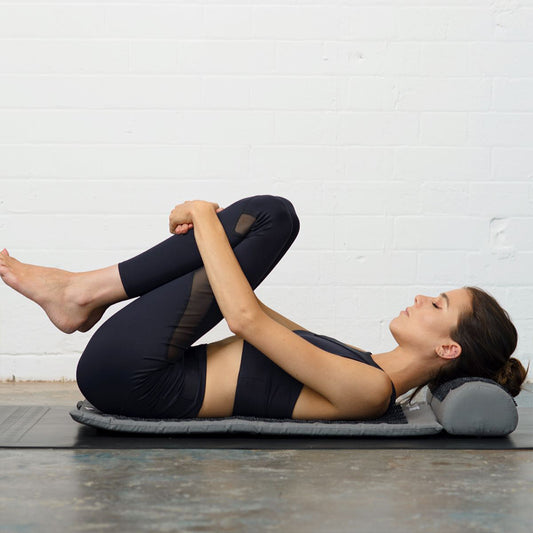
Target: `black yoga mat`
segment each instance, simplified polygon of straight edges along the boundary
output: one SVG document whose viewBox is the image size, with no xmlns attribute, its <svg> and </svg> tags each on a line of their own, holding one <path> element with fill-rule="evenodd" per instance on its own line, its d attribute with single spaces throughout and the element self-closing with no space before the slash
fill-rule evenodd
<svg viewBox="0 0 533 533">
<path fill-rule="evenodd" d="M 242 435 L 220 435 L 216 434 L 192 436 L 141 436 L 106 431 L 80 425 L 73 421 L 69 414 L 72 406 L 51 407 L 34 405 L 23 406 L 0 406 L 0 447 L 7 448 L 107 449 L 207 449 L 211 448 L 224 449 L 479 449 L 488 450 L 533 449 L 533 407 L 518 407 L 519 423 L 517 429 L 507 437 L 475 438 L 455 437 L 443 432 L 433 436 L 376 438 L 372 437 L 341 438 L 335 437 L 277 437 Z"/>
</svg>

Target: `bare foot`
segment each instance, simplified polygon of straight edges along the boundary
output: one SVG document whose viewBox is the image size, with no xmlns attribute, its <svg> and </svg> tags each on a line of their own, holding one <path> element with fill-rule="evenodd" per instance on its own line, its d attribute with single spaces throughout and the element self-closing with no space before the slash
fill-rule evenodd
<svg viewBox="0 0 533 533">
<path fill-rule="evenodd" d="M 66 333 L 71 333 L 77 330 L 86 331 L 92 327 L 100 318 L 107 307 L 94 307 L 91 303 L 90 293 L 84 289 L 81 275 L 63 270 L 37 266 L 22 263 L 10 256 L 6 249 L 0 251 L 0 276 L 7 285 L 40 305 L 57 328 Z"/>
</svg>

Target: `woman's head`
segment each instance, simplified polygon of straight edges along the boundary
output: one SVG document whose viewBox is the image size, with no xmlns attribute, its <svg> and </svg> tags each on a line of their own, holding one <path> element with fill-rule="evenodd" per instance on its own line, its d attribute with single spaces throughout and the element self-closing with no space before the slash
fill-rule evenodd
<svg viewBox="0 0 533 533">
<path fill-rule="evenodd" d="M 467 289 L 458 289 L 432 297 L 420 295 L 415 296 L 413 305 L 407 308 L 396 318 L 390 323 L 390 330 L 400 346 L 417 353 L 430 356 L 437 355 L 443 359 L 452 359 L 458 357 L 461 352 L 461 345 L 451 337 L 451 333 L 456 327 L 461 316 L 471 311 L 472 297 Z"/>
<path fill-rule="evenodd" d="M 430 351 L 442 361 L 438 371 L 430 385 L 437 386 L 442 383 L 460 377 L 483 377 L 494 380 L 507 389 L 510 394 L 515 396 L 519 393 L 527 372 L 519 361 L 511 356 L 517 345 L 517 332 L 507 313 L 491 295 L 476 287 L 465 287 L 434 298 L 417 296 L 413 307 L 409 308 L 391 323 L 391 331 L 400 344 L 406 343 L 414 348 L 413 342 L 418 342 L 418 347 Z M 415 341 L 421 334 L 424 338 Z"/>
<path fill-rule="evenodd" d="M 472 304 L 471 311 L 463 314 L 460 318 L 456 327 L 451 333 L 452 338 L 462 346 L 462 354 L 457 359 L 442 367 L 436 379 L 435 385 L 459 377 L 471 376 L 488 378 L 496 381 L 505 388 L 514 396 L 518 395 L 527 372 L 519 361 L 511 356 L 516 347 L 518 338 L 516 329 L 507 313 L 491 295 L 476 287 L 467 287 L 466 290 L 471 294 Z"/>
</svg>

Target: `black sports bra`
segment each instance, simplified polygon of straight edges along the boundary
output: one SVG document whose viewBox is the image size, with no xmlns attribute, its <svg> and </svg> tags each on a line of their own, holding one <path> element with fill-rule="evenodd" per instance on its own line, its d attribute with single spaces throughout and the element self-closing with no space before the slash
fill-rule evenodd
<svg viewBox="0 0 533 533">
<path fill-rule="evenodd" d="M 244 341 L 242 357 L 237 386 L 233 412 L 233 416 L 247 416 L 269 418 L 291 418 L 293 409 L 301 391 L 303 384 L 291 376 L 252 345 Z M 335 339 L 304 330 L 295 330 L 294 333 L 314 345 L 330 353 L 355 360 L 375 367 L 382 370 L 372 358 L 370 352 L 365 352 L 348 346 Z M 396 391 L 392 383 L 392 392 L 388 409 L 394 406 L 396 399 Z"/>
</svg>

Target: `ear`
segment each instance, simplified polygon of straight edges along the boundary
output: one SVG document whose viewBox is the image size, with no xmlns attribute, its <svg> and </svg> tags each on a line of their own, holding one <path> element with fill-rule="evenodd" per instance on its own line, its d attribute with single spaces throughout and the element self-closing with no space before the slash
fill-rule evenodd
<svg viewBox="0 0 533 533">
<path fill-rule="evenodd" d="M 450 341 L 450 343 L 441 345 L 436 348 L 436 354 L 440 357 L 446 359 L 454 359 L 460 356 L 462 350 L 460 345 L 454 341 Z"/>
</svg>

